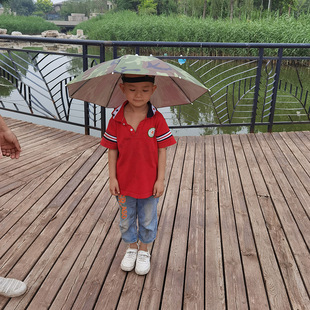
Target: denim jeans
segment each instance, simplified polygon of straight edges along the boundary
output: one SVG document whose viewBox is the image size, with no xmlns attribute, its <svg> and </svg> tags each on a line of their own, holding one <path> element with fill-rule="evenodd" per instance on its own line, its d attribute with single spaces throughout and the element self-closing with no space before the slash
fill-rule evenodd
<svg viewBox="0 0 310 310">
<path fill-rule="evenodd" d="M 123 241 L 126 243 L 133 243 L 139 240 L 143 243 L 150 243 L 154 241 L 156 237 L 157 231 L 157 205 L 159 199 L 152 196 L 148 198 L 144 199 L 138 199 L 127 196 L 120 195 L 117 198 L 119 204 L 120 212 L 120 229 L 122 236 Z M 138 221 L 138 228 L 137 225 L 137 219 Z"/>
</svg>

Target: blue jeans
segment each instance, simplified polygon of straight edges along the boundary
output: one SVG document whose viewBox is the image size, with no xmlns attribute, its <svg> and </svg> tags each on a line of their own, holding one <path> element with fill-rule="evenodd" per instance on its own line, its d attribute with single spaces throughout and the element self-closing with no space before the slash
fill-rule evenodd
<svg viewBox="0 0 310 310">
<path fill-rule="evenodd" d="M 139 240 L 143 243 L 150 243 L 154 241 L 156 237 L 157 231 L 157 205 L 159 199 L 152 196 L 148 198 L 144 199 L 138 199 L 127 196 L 119 195 L 117 198 L 119 204 L 120 210 L 120 229 L 122 236 L 123 241 L 126 243 L 133 243 Z M 137 218 L 138 220 L 138 229 L 137 226 Z"/>
</svg>

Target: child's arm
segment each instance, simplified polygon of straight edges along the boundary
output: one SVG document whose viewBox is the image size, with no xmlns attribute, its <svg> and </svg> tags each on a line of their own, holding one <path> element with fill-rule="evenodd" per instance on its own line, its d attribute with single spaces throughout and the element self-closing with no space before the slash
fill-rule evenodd
<svg viewBox="0 0 310 310">
<path fill-rule="evenodd" d="M 116 196 L 120 194 L 119 186 L 116 174 L 116 166 L 118 155 L 118 150 L 116 149 L 109 149 L 108 152 L 109 171 L 110 185 L 110 191 L 112 195 Z"/>
<path fill-rule="evenodd" d="M 166 166 L 166 148 L 159 148 L 158 151 L 158 176 L 154 186 L 153 193 L 153 194 L 156 198 L 161 197 L 164 191 L 165 172 Z"/>
</svg>

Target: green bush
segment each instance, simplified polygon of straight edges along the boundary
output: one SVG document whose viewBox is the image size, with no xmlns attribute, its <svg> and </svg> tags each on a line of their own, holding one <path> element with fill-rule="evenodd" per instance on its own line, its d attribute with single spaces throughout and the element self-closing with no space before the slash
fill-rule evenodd
<svg viewBox="0 0 310 310">
<path fill-rule="evenodd" d="M 304 43 L 309 42 L 310 24 L 308 21 L 308 16 L 302 16 L 297 20 L 292 17 L 283 16 L 270 18 L 271 17 L 250 21 L 246 19 L 223 20 L 214 20 L 210 18 L 203 19 L 184 16 L 167 16 L 139 15 L 130 11 L 124 11 L 120 12 L 110 12 L 94 19 L 91 19 L 80 24 L 76 28 L 83 29 L 85 34 L 89 39 L 113 41 L 152 41 L 217 42 L 274 43 Z M 309 55 L 309 50 L 304 50 L 303 55 Z"/>
<path fill-rule="evenodd" d="M 29 17 L 23 16 L 0 15 L 0 22 L 1 28 L 7 29 L 7 33 L 10 34 L 14 31 L 18 31 L 24 34 L 29 35 L 34 35 L 39 34 L 46 30 L 59 30 L 59 27 L 52 23 L 47 21 L 40 17 L 30 16 Z"/>
</svg>

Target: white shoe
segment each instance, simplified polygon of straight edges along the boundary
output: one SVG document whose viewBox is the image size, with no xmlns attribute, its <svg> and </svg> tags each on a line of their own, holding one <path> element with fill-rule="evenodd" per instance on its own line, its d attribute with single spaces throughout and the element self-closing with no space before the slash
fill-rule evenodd
<svg viewBox="0 0 310 310">
<path fill-rule="evenodd" d="M 124 271 L 130 271 L 134 269 L 137 257 L 138 250 L 136 249 L 128 248 L 125 255 L 124 256 L 121 263 L 121 269 Z"/>
<path fill-rule="evenodd" d="M 144 275 L 148 273 L 150 269 L 150 253 L 145 251 L 140 250 L 139 249 L 136 263 L 135 272 L 139 275 Z"/>
<path fill-rule="evenodd" d="M 0 295 L 2 295 L 8 297 L 16 297 L 24 294 L 27 288 L 26 284 L 23 282 L 19 280 L 8 278 L 6 278 L 0 277 Z"/>
</svg>

